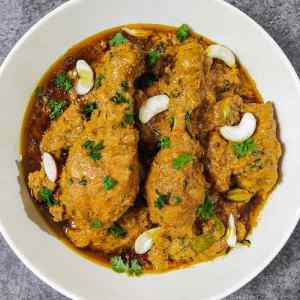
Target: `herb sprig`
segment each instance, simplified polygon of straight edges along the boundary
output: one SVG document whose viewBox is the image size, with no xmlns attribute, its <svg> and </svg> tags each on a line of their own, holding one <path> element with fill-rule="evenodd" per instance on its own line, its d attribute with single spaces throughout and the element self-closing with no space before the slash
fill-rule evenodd
<svg viewBox="0 0 300 300">
<path fill-rule="evenodd" d="M 173 168 L 176 170 L 182 169 L 184 167 L 194 159 L 194 156 L 192 154 L 188 153 L 183 153 L 177 156 L 177 157 L 173 159 Z"/>
<path fill-rule="evenodd" d="M 102 222 L 98 219 L 96 219 L 90 223 L 90 228 L 93 229 L 100 229 L 102 226 Z"/>
<path fill-rule="evenodd" d="M 168 202 L 171 196 L 171 193 L 163 194 L 159 193 L 161 192 L 156 191 L 156 192 L 158 196 L 156 200 L 154 206 L 156 207 L 154 208 L 162 209 Z"/>
<path fill-rule="evenodd" d="M 210 219 L 214 214 L 214 205 L 211 197 L 207 194 L 206 195 L 205 200 L 203 204 L 202 204 L 198 207 L 196 212 L 199 217 L 206 221 Z"/>
<path fill-rule="evenodd" d="M 45 204 L 49 207 L 53 206 L 57 204 L 57 202 L 54 198 L 53 196 L 53 192 L 49 189 L 47 187 L 43 186 L 39 191 L 38 196 L 39 199 Z"/>
<path fill-rule="evenodd" d="M 120 225 L 116 223 L 115 223 L 108 229 L 108 233 L 114 237 L 115 239 L 116 237 L 116 239 L 125 237 L 127 234 L 126 228 L 125 230 L 121 225 Z"/>
<path fill-rule="evenodd" d="M 114 188 L 118 183 L 118 181 L 113 178 L 109 176 L 105 176 L 103 179 L 102 184 L 103 182 L 103 186 L 106 191 L 108 191 Z"/>
<path fill-rule="evenodd" d="M 92 103 L 88 103 L 83 107 L 82 112 L 86 119 L 90 119 L 92 112 L 97 109 L 97 103 L 95 102 L 90 102 Z"/>
<path fill-rule="evenodd" d="M 111 47 L 118 46 L 127 42 L 128 41 L 121 32 L 116 33 L 113 37 L 109 42 L 109 44 Z"/>
<path fill-rule="evenodd" d="M 67 75 L 67 74 L 62 72 L 62 73 L 57 74 L 54 80 L 54 85 L 59 89 L 68 92 L 73 86 L 71 81 Z"/>
<path fill-rule="evenodd" d="M 115 272 L 120 273 L 126 273 L 130 276 L 139 276 L 143 273 L 143 269 L 142 267 L 136 259 L 133 259 L 130 263 L 126 262 L 124 262 L 121 256 L 114 256 L 111 258 L 111 262 L 112 268 Z"/>
<path fill-rule="evenodd" d="M 114 96 L 110 98 L 110 101 L 114 103 L 114 104 L 118 104 L 129 103 L 129 101 L 122 93 L 118 92 L 114 95 Z"/>
<path fill-rule="evenodd" d="M 62 115 L 63 112 L 67 105 L 67 102 L 65 101 L 50 100 L 47 105 L 50 111 L 49 116 L 51 120 L 57 119 L 58 117 Z"/>
<path fill-rule="evenodd" d="M 184 24 L 183 24 L 177 29 L 176 34 L 177 39 L 181 42 L 185 41 L 189 36 L 190 34 L 190 29 L 188 25 Z"/>
<path fill-rule="evenodd" d="M 248 138 L 248 139 L 241 143 L 234 143 L 232 144 L 234 153 L 238 159 L 245 157 L 248 153 L 250 153 L 256 150 L 257 146 L 256 145 L 252 139 L 253 138 Z"/>
<path fill-rule="evenodd" d="M 86 140 L 86 142 L 82 145 L 85 150 L 86 148 L 86 150 L 88 154 L 91 158 L 92 160 L 96 161 L 101 159 L 102 157 L 101 150 L 105 149 L 104 148 L 103 141 L 100 142 L 96 144 L 95 142 L 90 140 Z"/>
<path fill-rule="evenodd" d="M 165 136 L 164 136 L 160 138 L 159 143 L 159 148 L 162 149 L 166 149 L 171 148 L 171 141 L 169 137 Z"/>
</svg>

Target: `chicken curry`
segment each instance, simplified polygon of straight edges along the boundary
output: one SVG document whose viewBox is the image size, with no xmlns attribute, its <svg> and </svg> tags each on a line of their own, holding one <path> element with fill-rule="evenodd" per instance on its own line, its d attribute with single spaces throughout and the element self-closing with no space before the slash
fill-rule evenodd
<svg viewBox="0 0 300 300">
<path fill-rule="evenodd" d="M 83 254 L 97 261 L 111 266 L 116 272 L 139 276 L 145 271 L 161 272 L 209 260 L 226 253 L 238 244 L 250 245 L 247 237 L 255 225 L 259 212 L 278 180 L 278 170 L 281 148 L 277 135 L 273 103 L 263 101 L 252 80 L 230 49 L 192 32 L 186 24 L 176 28 L 159 25 L 131 25 L 102 32 L 73 47 L 51 67 L 41 80 L 30 101 L 24 122 L 22 136 L 22 163 L 25 179 L 34 201 L 59 236 Z"/>
</svg>

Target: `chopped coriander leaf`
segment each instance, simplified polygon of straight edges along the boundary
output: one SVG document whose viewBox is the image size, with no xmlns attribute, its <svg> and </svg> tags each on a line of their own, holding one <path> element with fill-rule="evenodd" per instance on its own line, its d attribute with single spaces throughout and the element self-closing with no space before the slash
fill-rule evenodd
<svg viewBox="0 0 300 300">
<path fill-rule="evenodd" d="M 175 196 L 175 200 L 174 203 L 178 205 L 179 204 L 182 202 L 182 198 L 179 196 Z"/>
<path fill-rule="evenodd" d="M 248 138 L 248 139 L 241 143 L 234 143 L 232 144 L 233 146 L 234 153 L 238 159 L 245 157 L 247 154 L 252 152 L 257 149 L 255 148 L 257 147 L 252 138 Z"/>
<path fill-rule="evenodd" d="M 110 100 L 111 101 L 115 104 L 118 104 L 129 103 L 129 101 L 126 97 L 121 94 L 121 93 L 118 92 L 114 95 L 116 96 L 111 97 Z"/>
<path fill-rule="evenodd" d="M 127 92 L 129 88 L 129 85 L 127 80 L 123 81 L 121 84 L 122 90 L 123 92 Z"/>
<path fill-rule="evenodd" d="M 63 112 L 67 104 L 66 101 L 62 101 L 50 100 L 48 103 L 48 108 L 50 109 L 50 113 L 49 116 L 51 120 L 53 120 L 59 117 Z"/>
<path fill-rule="evenodd" d="M 188 153 L 183 153 L 177 156 L 177 157 L 173 159 L 173 168 L 177 170 L 181 169 L 189 163 L 192 162 L 193 158 L 194 158 L 192 154 Z"/>
<path fill-rule="evenodd" d="M 190 29 L 188 25 L 184 24 L 183 24 L 177 29 L 176 34 L 177 39 L 181 42 L 185 41 L 189 36 L 190 34 Z"/>
<path fill-rule="evenodd" d="M 124 262 L 121 256 L 114 256 L 111 258 L 111 262 L 112 268 L 115 272 L 119 273 L 123 273 L 127 272 L 129 267 L 127 263 L 124 263 Z"/>
<path fill-rule="evenodd" d="M 109 45 L 113 47 L 114 46 L 118 46 L 127 42 L 128 41 L 127 38 L 125 38 L 121 32 L 119 32 L 109 41 Z"/>
<path fill-rule="evenodd" d="M 102 182 L 105 190 L 108 191 L 114 188 L 118 183 L 118 181 L 109 176 L 106 176 L 104 177 Z"/>
<path fill-rule="evenodd" d="M 58 73 L 54 80 L 54 82 L 55 86 L 60 89 L 67 92 L 72 88 L 72 83 L 67 74 L 63 73 Z"/>
<path fill-rule="evenodd" d="M 130 263 L 130 266 L 128 262 L 124 262 L 124 261 L 121 256 L 114 256 L 111 258 L 111 262 L 112 268 L 115 272 L 120 273 L 126 273 L 130 276 L 139 276 L 143 273 L 143 269 L 141 265 L 139 263 L 137 259 L 133 259 Z"/>
<path fill-rule="evenodd" d="M 82 112 L 87 120 L 88 119 L 90 118 L 93 111 L 97 109 L 97 103 L 95 102 L 90 102 L 92 103 L 87 103 L 84 107 L 82 111 Z"/>
<path fill-rule="evenodd" d="M 149 73 L 150 74 L 144 74 L 140 76 L 140 77 L 136 79 L 134 84 L 136 88 L 141 89 L 149 87 L 154 84 L 155 81 L 157 81 L 157 77 L 153 74 Z"/>
<path fill-rule="evenodd" d="M 93 229 L 100 229 L 102 226 L 102 224 L 100 220 L 98 219 L 96 219 L 90 223 L 90 228 Z"/>
<path fill-rule="evenodd" d="M 199 217 L 206 221 L 207 220 L 211 218 L 214 214 L 214 205 L 212 200 L 208 194 L 206 194 L 205 202 L 198 207 L 196 212 Z"/>
<path fill-rule="evenodd" d="M 160 149 L 164 149 L 171 148 L 171 141 L 169 137 L 165 136 L 163 136 L 162 138 L 161 136 L 159 143 L 159 147 Z"/>
<path fill-rule="evenodd" d="M 79 181 L 79 185 L 84 186 L 88 185 L 87 184 L 87 180 L 84 178 L 83 178 Z"/>
<path fill-rule="evenodd" d="M 105 78 L 105 76 L 101 74 L 97 75 L 95 79 L 94 88 L 96 89 L 100 87 L 101 87 L 102 83 L 102 82 Z"/>
<path fill-rule="evenodd" d="M 123 121 L 122 119 L 121 126 L 124 127 L 128 127 L 126 126 L 131 125 L 135 123 L 135 115 L 133 113 L 125 112 L 123 116 Z"/>
<path fill-rule="evenodd" d="M 126 236 L 127 232 L 123 227 L 116 223 L 114 223 L 108 230 L 109 234 L 111 234 L 114 238 L 118 239 L 116 238 L 121 238 Z"/>
<path fill-rule="evenodd" d="M 92 159 L 92 160 L 96 161 L 102 159 L 101 150 L 104 149 L 103 141 L 100 142 L 96 144 L 95 142 L 90 140 L 86 140 L 86 142 L 82 145 L 86 150 L 88 154 Z"/>
<path fill-rule="evenodd" d="M 159 209 L 160 209 L 165 205 L 167 204 L 169 200 L 171 195 L 170 193 L 166 194 L 161 194 L 157 191 L 155 192 L 159 195 L 158 196 L 155 202 L 155 207 Z"/>
<path fill-rule="evenodd" d="M 38 195 L 39 199 L 49 207 L 53 206 L 58 203 L 57 202 L 54 198 L 53 196 L 53 192 L 46 187 L 44 185 L 39 191 Z"/>
<path fill-rule="evenodd" d="M 149 66 L 153 66 L 159 59 L 161 56 L 160 52 L 154 49 L 150 49 L 146 57 L 146 61 Z"/>
<path fill-rule="evenodd" d="M 133 259 L 130 264 L 130 266 L 127 272 L 129 276 L 139 276 L 143 274 L 143 269 L 141 265 L 139 263 L 137 259 Z"/>
</svg>

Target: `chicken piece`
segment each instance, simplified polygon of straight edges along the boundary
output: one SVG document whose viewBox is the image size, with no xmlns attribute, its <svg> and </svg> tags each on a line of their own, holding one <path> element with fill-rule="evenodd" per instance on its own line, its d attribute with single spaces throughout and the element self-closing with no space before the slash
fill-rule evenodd
<svg viewBox="0 0 300 300">
<path fill-rule="evenodd" d="M 161 225 L 169 225 L 179 227 L 183 225 L 191 228 L 196 216 L 195 211 L 198 206 L 204 199 L 204 179 L 202 173 L 202 169 L 199 159 L 201 155 L 201 149 L 198 143 L 189 136 L 185 129 L 185 120 L 186 112 L 190 112 L 201 103 L 202 96 L 201 87 L 203 83 L 203 65 L 204 55 L 202 47 L 197 42 L 189 42 L 179 46 L 175 61 L 175 66 L 169 79 L 169 84 L 165 83 L 163 88 L 170 97 L 169 114 L 175 116 L 175 125 L 169 137 L 170 141 L 170 147 L 161 150 L 154 159 L 146 184 L 146 191 L 148 204 L 152 221 Z"/>
<path fill-rule="evenodd" d="M 106 253 L 119 253 L 125 249 L 129 249 L 133 247 L 135 241 L 139 235 L 150 228 L 150 221 L 148 211 L 148 209 L 144 207 L 135 208 L 125 213 L 118 222 L 114 224 L 109 228 L 107 233 L 100 239 L 96 238 L 96 239 L 92 241 L 91 248 L 96 250 L 100 250 Z M 113 233 L 117 231 L 119 232 L 119 236 Z M 114 231 L 115 227 L 117 229 Z"/>
<path fill-rule="evenodd" d="M 218 191 L 223 192 L 229 190 L 231 183 L 231 176 L 234 176 L 239 187 L 247 190 L 253 193 L 261 192 L 265 195 L 271 191 L 278 179 L 278 162 L 281 155 L 281 147 L 276 134 L 276 122 L 274 118 L 273 107 L 272 103 L 269 102 L 264 104 L 243 104 L 241 112 L 250 112 L 254 114 L 257 120 L 257 126 L 255 134 L 251 138 L 256 146 L 255 149 L 239 159 L 234 152 L 234 143 L 228 142 L 221 137 L 216 130 L 210 136 L 208 149 L 209 171 L 212 178 Z"/>
<path fill-rule="evenodd" d="M 278 180 L 278 168 L 279 160 L 282 154 L 281 145 L 277 137 L 277 127 L 274 115 L 274 109 L 272 103 L 269 102 L 265 104 L 245 104 L 243 108 L 244 112 L 250 112 L 254 114 L 258 121 L 258 127 L 254 136 L 253 135 L 253 140 L 256 145 L 256 150 L 252 154 L 250 161 L 246 164 L 239 160 L 234 169 L 234 174 L 236 175 L 237 181 L 239 186 L 253 193 L 260 192 L 263 197 L 267 195 L 274 187 Z"/>
<path fill-rule="evenodd" d="M 56 120 L 52 122 L 49 128 L 44 135 L 41 142 L 41 147 L 42 151 L 50 153 L 54 155 L 58 159 L 60 158 L 61 150 L 67 147 L 71 147 L 83 131 L 84 127 L 84 121 L 81 114 L 80 110 L 79 105 L 75 104 L 71 104 L 61 116 Z"/>
<path fill-rule="evenodd" d="M 152 165 L 146 185 L 146 191 L 151 218 L 153 222 L 161 225 L 166 224 L 174 226 L 180 226 L 186 224 L 192 225 L 196 217 L 195 210 L 202 201 L 204 193 L 204 181 L 202 173 L 202 168 L 198 158 L 201 156 L 201 150 L 198 144 L 191 139 L 188 134 L 179 131 L 172 134 L 170 139 L 171 148 L 167 149 L 162 149 L 156 156 Z M 161 203 L 162 201 L 167 203 Z"/>
<path fill-rule="evenodd" d="M 152 264 L 155 270 L 163 271 L 172 268 L 186 264 L 209 260 L 215 258 L 216 256 L 224 254 L 228 247 L 225 237 L 225 226 L 219 218 L 214 217 L 203 225 L 203 233 L 200 235 L 195 235 L 190 228 L 186 227 L 179 228 L 169 227 L 159 231 L 154 238 L 154 244 L 149 253 L 148 257 Z"/>
<path fill-rule="evenodd" d="M 104 55 L 102 70 L 104 78 L 101 87 L 93 91 L 87 98 L 96 100 L 101 111 L 93 114 L 91 120 L 87 123 L 83 132 L 70 149 L 68 158 L 62 172 L 61 178 L 59 183 L 61 190 L 60 200 L 66 208 L 66 214 L 70 221 L 76 228 L 76 235 L 68 234 L 69 238 L 79 247 L 85 247 L 94 239 L 90 229 L 92 224 L 96 222 L 103 231 L 107 230 L 110 226 L 122 216 L 133 203 L 139 190 L 139 169 L 137 148 L 138 140 L 138 133 L 133 124 L 133 109 L 134 101 L 132 97 L 134 79 L 140 74 L 143 68 L 143 56 L 141 50 L 128 43 L 122 45 L 115 47 Z"/>
</svg>

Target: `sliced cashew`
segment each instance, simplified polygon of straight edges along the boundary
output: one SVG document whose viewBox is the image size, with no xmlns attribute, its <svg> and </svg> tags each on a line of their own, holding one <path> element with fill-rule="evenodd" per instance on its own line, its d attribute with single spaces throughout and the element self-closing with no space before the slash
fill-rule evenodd
<svg viewBox="0 0 300 300">
<path fill-rule="evenodd" d="M 231 50 L 224 46 L 215 44 L 210 46 L 209 46 L 206 51 L 207 51 L 207 55 L 212 58 L 216 58 L 221 60 L 227 65 L 230 67 L 232 67 L 235 65 L 236 61 L 236 60 L 235 56 Z"/>
<path fill-rule="evenodd" d="M 153 244 L 153 237 L 155 233 L 159 230 L 159 227 L 155 228 L 153 228 L 144 232 L 136 239 L 134 247 L 136 253 L 139 254 L 144 254 L 151 249 L 151 248 Z"/>
<path fill-rule="evenodd" d="M 56 163 L 54 159 L 50 153 L 44 152 L 42 155 L 42 164 L 46 174 L 48 178 L 51 182 L 55 182 L 57 178 L 57 168 Z"/>
<path fill-rule="evenodd" d="M 255 116 L 251 113 L 245 113 L 242 118 L 239 124 L 235 126 L 224 126 L 220 128 L 220 132 L 223 137 L 227 140 L 235 142 L 243 142 L 254 134 L 256 127 L 256 120 Z"/>
<path fill-rule="evenodd" d="M 76 64 L 76 70 L 79 78 L 78 79 L 75 85 L 75 89 L 78 95 L 84 95 L 88 93 L 93 87 L 94 83 L 94 73 L 92 69 L 87 63 L 86 61 L 82 60 L 78 60 Z"/>
<path fill-rule="evenodd" d="M 139 111 L 139 118 L 142 123 L 147 123 L 151 118 L 160 113 L 168 109 L 169 103 L 169 97 L 165 95 L 159 95 L 152 97 L 148 98 L 145 102 L 141 107 Z"/>
<path fill-rule="evenodd" d="M 152 33 L 151 31 L 147 30 L 140 29 L 136 29 L 125 27 L 123 27 L 122 30 L 123 31 L 132 36 L 139 38 L 148 38 Z"/>
<path fill-rule="evenodd" d="M 226 241 L 229 247 L 235 247 L 236 243 L 237 243 L 237 239 L 236 230 L 235 222 L 234 218 L 232 214 L 230 214 L 229 217 L 228 221 L 228 225 L 226 235 Z"/>
</svg>

